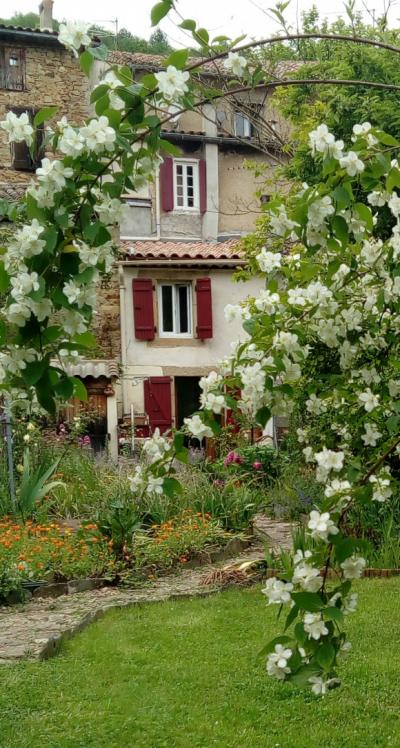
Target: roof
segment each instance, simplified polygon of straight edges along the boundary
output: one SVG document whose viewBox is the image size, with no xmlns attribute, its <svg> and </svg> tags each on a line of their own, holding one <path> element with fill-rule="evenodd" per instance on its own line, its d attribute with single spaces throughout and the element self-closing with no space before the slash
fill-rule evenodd
<svg viewBox="0 0 400 748">
<path fill-rule="evenodd" d="M 162 69 L 165 65 L 166 57 L 161 55 L 154 55 L 146 53 L 134 53 L 116 50 L 110 52 L 107 59 L 111 64 L 126 65 L 130 65 L 135 68 L 150 71 L 154 71 Z M 294 60 L 282 60 L 274 65 L 273 70 L 270 71 L 274 76 L 281 77 L 295 72 L 307 63 Z M 206 72 L 211 75 L 214 75 L 223 73 L 228 74 L 223 65 L 223 59 L 215 61 L 205 61 L 198 69 L 199 72 Z M 193 58 L 188 58 L 188 66 L 201 62 L 201 58 Z"/>
<path fill-rule="evenodd" d="M 9 201 L 14 202 L 21 200 L 26 193 L 27 183 L 19 183 L 13 184 L 9 182 L 5 183 L 0 183 L 0 199 Z"/>
<path fill-rule="evenodd" d="M 133 261 L 140 260 L 182 260 L 201 261 L 205 262 L 210 261 L 221 261 L 226 260 L 231 262 L 235 260 L 241 263 L 242 259 L 240 252 L 238 240 L 232 240 L 223 242 L 179 241 L 148 240 L 138 241 L 133 241 L 125 240 L 120 243 L 125 258 Z"/>
<path fill-rule="evenodd" d="M 78 376 L 81 378 L 90 377 L 98 378 L 103 376 L 109 378 L 118 378 L 119 374 L 119 369 L 118 362 L 113 359 L 92 359 L 78 358 L 74 363 L 67 363 L 62 366 L 63 370 L 70 376 Z M 52 363 L 56 366 L 60 367 L 60 362 L 54 360 Z"/>
<path fill-rule="evenodd" d="M 49 29 L 45 29 L 25 27 L 6 24 L 0 24 L 0 30 L 6 30 L 24 32 L 47 35 L 58 36 L 58 32 Z"/>
</svg>

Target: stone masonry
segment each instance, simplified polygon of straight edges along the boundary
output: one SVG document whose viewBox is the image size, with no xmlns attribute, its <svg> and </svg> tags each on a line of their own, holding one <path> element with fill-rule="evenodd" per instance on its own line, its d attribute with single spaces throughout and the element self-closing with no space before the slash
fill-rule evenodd
<svg viewBox="0 0 400 748">
<path fill-rule="evenodd" d="M 74 123 L 81 124 L 84 118 L 88 116 L 90 109 L 89 98 L 90 92 L 88 80 L 80 70 L 79 63 L 72 53 L 64 48 L 16 44 L 16 48 L 25 47 L 26 81 L 25 90 L 12 90 L 0 89 L 0 120 L 4 117 L 7 111 L 15 107 L 33 107 L 37 109 L 48 106 L 59 106 L 59 111 L 54 119 L 58 120 L 64 115 Z M 32 175 L 27 172 L 17 171 L 11 168 L 11 155 L 6 133 L 1 130 L 0 137 L 0 186 L 14 184 L 25 184 L 29 182 Z"/>
</svg>

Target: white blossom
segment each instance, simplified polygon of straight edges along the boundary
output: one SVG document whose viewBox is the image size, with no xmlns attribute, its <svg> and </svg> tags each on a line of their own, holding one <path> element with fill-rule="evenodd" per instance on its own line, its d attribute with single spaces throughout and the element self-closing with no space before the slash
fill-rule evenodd
<svg viewBox="0 0 400 748">
<path fill-rule="evenodd" d="M 101 153 L 105 150 L 109 151 L 113 149 L 116 138 L 116 132 L 109 124 L 109 120 L 105 115 L 101 115 L 98 119 L 94 119 L 90 120 L 89 124 L 81 128 L 80 134 L 84 139 L 86 148 L 90 151 L 96 153 Z"/>
<path fill-rule="evenodd" d="M 262 272 L 270 273 L 277 269 L 281 267 L 281 263 L 282 255 L 277 252 L 271 252 L 263 248 L 260 253 L 256 257 L 256 259 Z"/>
<path fill-rule="evenodd" d="M 160 429 L 156 428 L 152 436 L 144 442 L 143 449 L 143 453 L 147 459 L 151 464 L 163 458 L 167 452 L 171 451 L 171 443 L 160 434 Z"/>
<path fill-rule="evenodd" d="M 232 72 L 235 76 L 240 77 L 244 74 L 247 66 L 247 62 L 246 58 L 242 56 L 237 52 L 229 52 L 228 56 L 224 61 L 224 65 L 225 69 Z"/>
<path fill-rule="evenodd" d="M 80 21 L 71 21 L 60 24 L 58 35 L 59 42 L 72 51 L 76 58 L 81 47 L 88 47 L 91 43 L 91 39 L 88 33 L 90 26 L 90 24 Z"/>
<path fill-rule="evenodd" d="M 339 159 L 340 166 L 346 169 L 348 175 L 353 177 L 360 173 L 365 169 L 365 165 L 354 151 L 349 151 L 346 155 Z"/>
<path fill-rule="evenodd" d="M 268 597 L 269 604 L 284 604 L 291 601 L 291 596 L 290 594 L 293 589 L 293 584 L 282 581 L 274 577 L 272 577 L 266 581 L 265 587 L 260 591 Z"/>
<path fill-rule="evenodd" d="M 190 418 L 185 418 L 184 422 L 190 434 L 195 437 L 201 440 L 205 437 L 212 437 L 213 435 L 212 429 L 204 424 L 199 415 L 195 415 Z"/>
<path fill-rule="evenodd" d="M 182 71 L 171 65 L 169 65 L 165 71 L 161 71 L 155 74 L 158 84 L 158 88 L 164 100 L 172 103 L 178 101 L 188 90 L 187 82 L 190 77 L 189 73 L 186 71 Z"/>
<path fill-rule="evenodd" d="M 304 629 L 308 634 L 308 638 L 318 640 L 323 636 L 327 635 L 329 631 L 324 622 L 320 613 L 311 613 L 307 612 L 304 616 Z"/>
<path fill-rule="evenodd" d="M 364 424 L 365 432 L 361 437 L 362 441 L 364 442 L 365 446 L 370 446 L 375 447 L 378 440 L 382 437 L 382 433 L 377 429 L 375 424 L 371 423 Z"/>
<path fill-rule="evenodd" d="M 8 142 L 13 143 L 26 142 L 28 146 L 32 145 L 34 129 L 30 123 L 30 119 L 28 113 L 24 112 L 18 116 L 12 111 L 8 111 L 4 120 L 0 122 L 0 127 L 8 133 Z"/>
<path fill-rule="evenodd" d="M 338 529 L 330 518 L 329 512 L 325 512 L 321 513 L 315 510 L 310 512 L 310 518 L 307 525 L 313 538 L 320 539 L 328 542 L 328 535 L 334 535 L 338 533 Z"/>
<path fill-rule="evenodd" d="M 58 160 L 51 160 L 47 158 L 44 158 L 41 163 L 41 167 L 36 170 L 36 174 L 39 182 L 45 185 L 45 188 L 55 190 L 53 191 L 58 191 L 62 190 L 66 183 L 66 179 L 73 177 L 73 169 L 64 165 L 62 161 Z"/>
<path fill-rule="evenodd" d="M 340 564 L 345 579 L 348 580 L 359 579 L 362 575 L 363 572 L 366 565 L 366 562 L 364 558 L 353 555 L 352 557 L 348 558 Z"/>
<path fill-rule="evenodd" d="M 277 644 L 273 653 L 270 653 L 267 658 L 267 670 L 268 674 L 280 680 L 284 680 L 287 674 L 291 672 L 288 662 L 293 654 L 292 650 L 281 645 L 282 644 Z"/>
<path fill-rule="evenodd" d="M 379 403 L 379 396 L 373 393 L 369 387 L 365 392 L 360 393 L 358 396 L 358 400 L 367 412 L 371 412 L 378 407 Z"/>
</svg>

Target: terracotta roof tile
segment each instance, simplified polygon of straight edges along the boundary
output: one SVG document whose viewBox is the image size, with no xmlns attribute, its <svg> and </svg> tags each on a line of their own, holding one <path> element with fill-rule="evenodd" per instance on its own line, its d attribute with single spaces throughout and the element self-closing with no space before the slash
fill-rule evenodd
<svg viewBox="0 0 400 748">
<path fill-rule="evenodd" d="M 121 241 L 121 247 L 127 258 L 138 259 L 157 259 L 164 260 L 168 259 L 175 260 L 181 259 L 202 260 L 242 260 L 241 255 L 238 248 L 239 244 L 237 240 L 231 240 L 223 242 L 206 242 L 194 241 L 190 242 L 162 241 L 157 241 L 145 240 L 143 241 Z"/>
<path fill-rule="evenodd" d="M 110 52 L 108 56 L 108 62 L 121 65 L 131 65 L 135 68 L 152 71 L 162 69 L 165 63 L 166 57 L 161 55 L 155 55 L 144 53 L 133 53 L 115 50 Z M 282 60 L 276 64 L 271 72 L 274 76 L 283 77 L 295 72 L 306 63 L 294 60 Z M 204 72 L 211 74 L 222 73 L 226 73 L 222 59 L 214 62 L 206 62 L 198 70 L 199 73 Z M 188 58 L 189 65 L 200 61 L 200 58 Z"/>
</svg>

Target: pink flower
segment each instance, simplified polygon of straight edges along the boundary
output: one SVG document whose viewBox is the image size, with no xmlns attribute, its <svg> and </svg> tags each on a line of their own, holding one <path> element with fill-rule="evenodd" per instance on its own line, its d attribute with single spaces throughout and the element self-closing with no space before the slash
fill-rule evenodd
<svg viewBox="0 0 400 748">
<path fill-rule="evenodd" d="M 234 451 L 230 451 L 227 455 L 224 460 L 224 465 L 227 466 L 236 460 L 235 459 L 236 454 Z"/>
<path fill-rule="evenodd" d="M 256 460 L 257 461 L 254 461 L 252 465 L 255 470 L 261 470 L 262 468 L 262 464 L 261 462 Z"/>
</svg>

